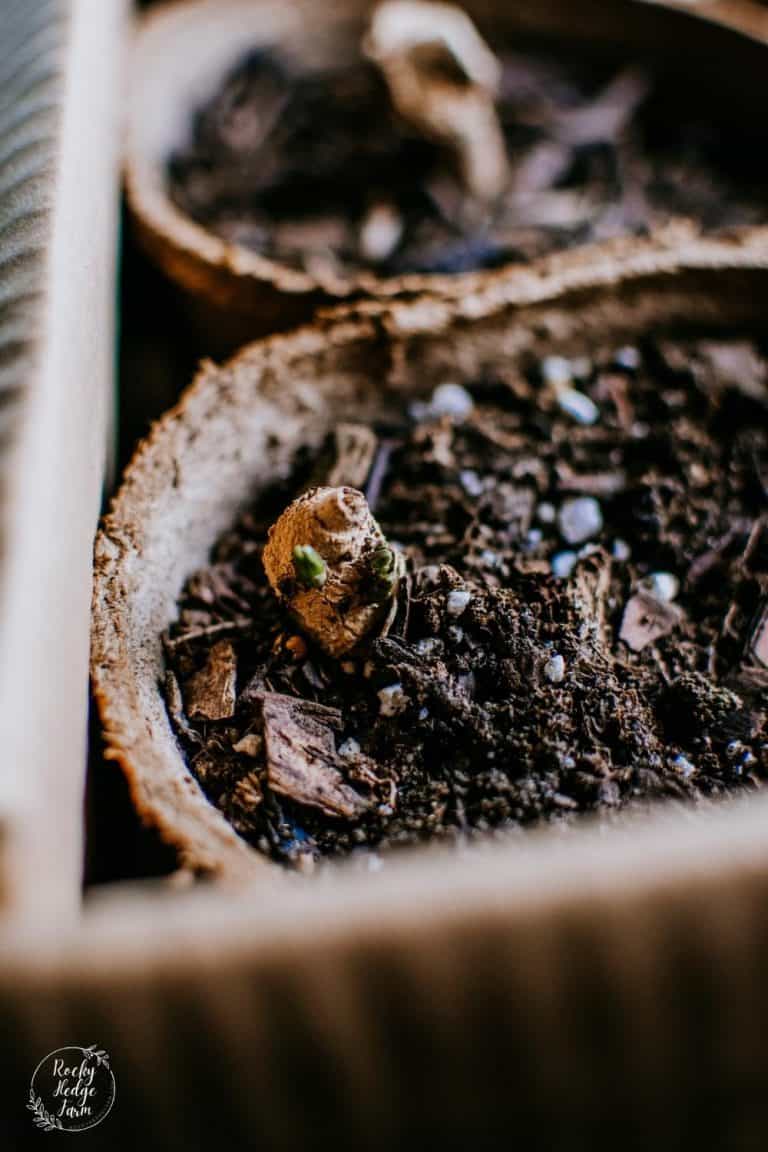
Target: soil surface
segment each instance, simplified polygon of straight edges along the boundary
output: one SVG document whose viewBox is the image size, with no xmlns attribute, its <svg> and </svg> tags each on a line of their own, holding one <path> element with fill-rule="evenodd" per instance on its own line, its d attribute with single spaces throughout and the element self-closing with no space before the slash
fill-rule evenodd
<svg viewBox="0 0 768 1152">
<path fill-rule="evenodd" d="M 536 51 L 504 55 L 499 111 L 508 147 L 512 174 L 505 194 L 488 210 L 466 200 L 451 157 L 438 146 L 409 131 L 393 112 L 386 84 L 375 67 L 363 61 L 339 71 L 302 73 L 286 58 L 265 49 L 251 53 L 232 71 L 215 97 L 195 114 L 188 145 L 169 160 L 169 194 L 183 211 L 224 238 L 316 276 L 346 275 L 367 267 L 383 275 L 460 272 L 531 259 L 557 249 L 625 234 L 642 234 L 675 218 L 691 218 L 708 230 L 765 221 L 768 186 L 764 142 L 757 145 L 742 124 L 719 125 L 680 80 L 639 67 L 578 58 L 572 47 L 557 57 Z M 680 86 L 687 94 L 681 109 Z M 694 75 L 691 87 L 704 82 Z"/>
<path fill-rule="evenodd" d="M 305 870 L 326 854 L 365 853 L 372 868 L 392 846 L 433 837 L 460 839 L 598 812 L 602 817 L 659 799 L 701 804 L 726 793 L 757 788 L 768 770 L 764 706 L 768 669 L 768 361 L 755 343 L 716 340 L 658 340 L 570 362 L 556 357 L 461 385 L 444 381 L 393 425 L 371 429 L 342 424 L 318 458 L 299 457 L 290 483 L 274 488 L 219 542 L 209 567 L 190 578 L 166 642 L 168 709 L 193 772 L 239 833 L 267 855 Z M 390 543 L 402 549 L 407 563 L 391 628 L 349 659 L 333 661 L 300 635 L 267 586 L 260 555 L 269 527 L 290 501 L 308 486 L 328 482 L 362 487 Z"/>
</svg>

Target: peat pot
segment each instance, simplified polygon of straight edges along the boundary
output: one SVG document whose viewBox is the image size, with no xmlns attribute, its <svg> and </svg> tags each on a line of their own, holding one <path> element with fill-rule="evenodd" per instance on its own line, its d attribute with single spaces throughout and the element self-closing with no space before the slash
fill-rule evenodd
<svg viewBox="0 0 768 1152">
<path fill-rule="evenodd" d="M 640 342 L 646 334 L 759 331 L 763 321 L 766 242 L 759 263 L 756 243 L 705 241 L 676 235 L 672 247 L 619 241 L 599 264 L 584 261 L 578 253 L 554 260 L 547 271 L 490 274 L 477 279 L 460 301 L 440 302 L 426 298 L 381 311 L 371 306 L 329 315 L 313 325 L 251 345 L 221 367 L 208 362 L 178 405 L 164 416 L 137 451 L 98 538 L 94 601 L 92 671 L 108 756 L 118 760 L 126 772 L 137 809 L 175 847 L 186 867 L 223 875 L 267 875 L 272 867 L 240 838 L 204 794 L 184 763 L 159 686 L 165 670 L 161 636 L 177 614 L 176 601 L 187 578 L 204 564 L 217 540 L 231 527 L 239 510 L 279 477 L 289 477 L 299 448 L 318 448 L 339 422 L 385 419 L 406 402 L 422 399 L 446 377 L 456 383 L 530 362 L 531 356 L 583 356 L 601 347 Z"/>
</svg>

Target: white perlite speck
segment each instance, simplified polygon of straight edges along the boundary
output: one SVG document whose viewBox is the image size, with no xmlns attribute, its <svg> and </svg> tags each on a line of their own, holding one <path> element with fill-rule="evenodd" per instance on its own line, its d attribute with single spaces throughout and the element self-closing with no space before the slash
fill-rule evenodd
<svg viewBox="0 0 768 1152">
<path fill-rule="evenodd" d="M 640 366 L 641 362 L 641 358 L 639 350 L 632 346 L 624 346 L 616 351 L 614 358 L 614 362 L 616 366 L 622 369 L 630 371 L 636 371 Z"/>
<path fill-rule="evenodd" d="M 414 645 L 415 649 L 420 656 L 431 657 L 440 654 L 444 646 L 442 641 L 438 638 L 429 637 L 418 640 Z"/>
<path fill-rule="evenodd" d="M 678 594 L 680 586 L 678 578 L 673 573 L 662 571 L 652 573 L 641 582 L 641 587 L 652 595 L 655 599 L 667 603 L 672 602 Z"/>
<path fill-rule="evenodd" d="M 556 507 L 550 502 L 544 501 L 538 505 L 536 513 L 538 520 L 543 524 L 552 524 L 556 521 L 557 512 Z"/>
<path fill-rule="evenodd" d="M 554 555 L 551 560 L 551 569 L 554 576 L 563 579 L 567 579 L 570 575 L 576 563 L 578 558 L 576 553 L 572 551 L 564 551 Z"/>
<path fill-rule="evenodd" d="M 455 423 L 460 424 L 468 418 L 474 407 L 474 402 L 470 393 L 460 385 L 452 382 L 446 382 L 435 388 L 428 402 L 415 401 L 409 405 L 409 412 L 413 420 L 420 422 L 447 416 Z"/>
<path fill-rule="evenodd" d="M 547 384 L 556 387 L 561 387 L 570 384 L 573 378 L 572 366 L 569 360 L 558 356 L 550 356 L 543 360 L 540 367 L 542 379 Z"/>
<path fill-rule="evenodd" d="M 355 756 L 360 753 L 361 749 L 359 742 L 355 739 L 350 737 L 341 744 L 338 749 L 339 756 L 346 758 Z"/>
<path fill-rule="evenodd" d="M 460 483 L 466 492 L 473 497 L 479 497 L 484 492 L 484 486 L 483 482 L 477 473 L 472 470 L 462 470 L 459 474 Z"/>
<path fill-rule="evenodd" d="M 472 598 L 471 594 L 468 590 L 455 589 L 449 592 L 446 602 L 446 610 L 449 616 L 456 617 L 461 616 L 469 604 Z"/>
<path fill-rule="evenodd" d="M 613 543 L 612 554 L 615 559 L 620 562 L 625 562 L 629 560 L 631 555 L 631 550 L 629 544 L 621 538 L 616 538 Z"/>
<path fill-rule="evenodd" d="M 673 769 L 681 774 L 684 778 L 688 778 L 695 773 L 696 769 L 694 764 L 684 756 L 681 753 L 669 759 L 668 763 Z"/>
<path fill-rule="evenodd" d="M 403 233 L 403 220 L 396 208 L 390 203 L 381 201 L 372 205 L 362 222 L 359 235 L 359 244 L 361 255 L 367 260 L 373 263 L 385 261 L 390 257 L 399 243 Z"/>
<path fill-rule="evenodd" d="M 603 519 L 600 505 L 597 500 L 592 497 L 578 497 L 564 501 L 558 512 L 558 526 L 563 539 L 570 544 L 581 544 L 599 534 L 603 526 Z"/>
<path fill-rule="evenodd" d="M 400 683 L 396 683 L 379 690 L 378 695 L 380 702 L 380 714 L 385 717 L 394 716 L 404 711 L 408 704 L 409 700 Z"/>
<path fill-rule="evenodd" d="M 464 420 L 472 413 L 474 402 L 469 392 L 459 384 L 447 382 L 438 386 L 432 394 L 429 406 L 432 414 L 438 416 L 446 415 L 457 420 Z"/>
<path fill-rule="evenodd" d="M 567 387 L 557 391 L 557 403 L 563 412 L 581 425 L 593 425 L 600 419 L 600 412 L 597 406 L 589 396 L 575 389 Z"/>
<path fill-rule="evenodd" d="M 544 670 L 545 676 L 549 682 L 554 684 L 561 683 L 565 677 L 565 662 L 562 655 L 555 653 L 550 658 Z"/>
</svg>

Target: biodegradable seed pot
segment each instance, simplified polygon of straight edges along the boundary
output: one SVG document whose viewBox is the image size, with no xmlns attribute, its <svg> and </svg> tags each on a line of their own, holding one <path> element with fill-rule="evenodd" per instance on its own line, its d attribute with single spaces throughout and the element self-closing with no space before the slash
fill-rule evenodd
<svg viewBox="0 0 768 1152">
<path fill-rule="evenodd" d="M 759 96 L 766 48 L 751 35 L 708 23 L 689 13 L 632 3 L 493 4 L 472 0 L 461 8 L 416 0 L 392 0 L 377 7 L 352 0 L 328 5 L 240 0 L 190 0 L 153 9 L 138 25 L 128 123 L 126 173 L 128 199 L 142 240 L 164 269 L 201 303 L 200 321 L 220 348 L 308 318 L 319 304 L 362 295 L 390 297 L 422 291 L 456 292 L 455 273 L 522 262 L 568 248 L 656 230 L 672 219 L 686 218 L 709 230 L 761 223 L 766 217 L 765 132 Z"/>
<path fill-rule="evenodd" d="M 761 302 L 768 248 L 676 237 L 674 246 L 619 243 L 599 269 L 562 257 L 555 271 L 486 275 L 459 304 L 422 300 L 381 312 L 369 306 L 251 346 L 223 368 L 210 365 L 139 450 L 98 541 L 92 672 L 108 750 L 125 768 L 139 812 L 177 846 L 187 866 L 233 875 L 268 874 L 276 860 L 307 871 L 323 858 L 349 854 L 377 869 L 395 845 L 447 839 L 459 844 L 552 820 L 575 828 L 584 811 L 604 819 L 660 798 L 687 805 L 758 788 L 766 768 L 763 701 L 766 678 L 765 409 L 768 384 Z"/>
</svg>

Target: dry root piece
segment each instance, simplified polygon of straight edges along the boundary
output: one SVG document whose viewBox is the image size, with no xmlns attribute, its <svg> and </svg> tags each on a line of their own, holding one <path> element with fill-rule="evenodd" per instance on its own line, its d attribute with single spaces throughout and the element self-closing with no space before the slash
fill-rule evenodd
<svg viewBox="0 0 768 1152">
<path fill-rule="evenodd" d="M 648 645 L 669 634 L 679 625 L 682 619 L 682 612 L 676 605 L 661 601 L 647 592 L 642 590 L 631 597 L 626 604 L 619 634 L 620 639 L 634 652 L 640 652 Z"/>
<path fill-rule="evenodd" d="M 375 10 L 364 45 L 367 55 L 382 69 L 395 107 L 401 117 L 417 131 L 454 150 L 468 194 L 479 201 L 492 202 L 502 193 L 510 175 L 505 142 L 495 106 L 502 68 L 465 12 L 454 5 L 416 0 L 388 0 Z"/>
<path fill-rule="evenodd" d="M 351 819 L 360 817 L 369 806 L 369 801 L 346 783 L 341 767 L 342 761 L 336 750 L 334 733 L 341 729 L 341 715 L 336 709 L 275 693 L 265 693 L 262 698 L 262 705 L 267 757 L 267 778 L 271 789 L 301 804 L 320 809 L 328 816 Z"/>
<path fill-rule="evenodd" d="M 205 665 L 187 681 L 184 690 L 184 697 L 187 715 L 192 718 L 211 720 L 229 719 L 234 713 L 236 702 L 236 659 L 233 645 L 227 640 L 220 640 L 211 648 Z"/>
<path fill-rule="evenodd" d="M 350 423 L 339 423 L 335 430 L 335 440 L 336 460 L 326 482 L 330 487 L 347 486 L 362 489 L 369 474 L 376 452 L 377 438 L 374 432 L 365 425 Z"/>
<path fill-rule="evenodd" d="M 344 656 L 386 620 L 402 571 L 402 560 L 388 545 L 361 492 L 351 487 L 320 487 L 303 494 L 286 509 L 271 529 L 263 558 L 267 576 L 274 593 L 286 604 L 305 632 L 334 657 Z"/>
</svg>

